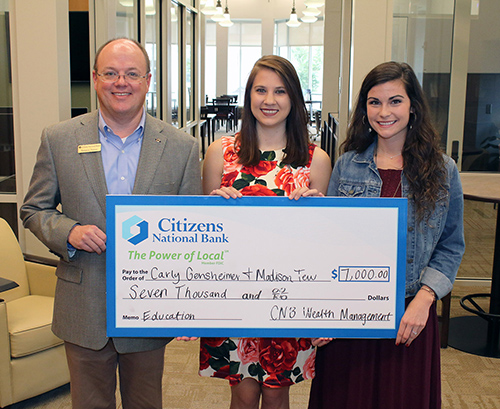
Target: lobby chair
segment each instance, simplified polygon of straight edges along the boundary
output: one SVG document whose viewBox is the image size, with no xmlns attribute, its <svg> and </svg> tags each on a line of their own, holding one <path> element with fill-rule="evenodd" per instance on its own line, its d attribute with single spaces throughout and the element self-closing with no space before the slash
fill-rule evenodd
<svg viewBox="0 0 500 409">
<path fill-rule="evenodd" d="M 63 341 L 54 335 L 51 329 L 56 279 L 55 267 L 38 263 L 25 261 L 17 239 L 7 222 L 0 218 L 0 277 L 16 282 L 19 286 L 0 293 L 0 404 L 1 408 L 52 390 L 69 382 L 69 374 Z"/>
<path fill-rule="evenodd" d="M 233 129 L 235 107 L 231 106 L 230 101 L 232 100 L 229 98 L 224 98 L 213 98 L 213 104 L 216 108 L 216 115 L 214 119 L 216 126 L 216 130 L 220 129 L 220 126 L 224 124 L 226 125 L 226 133 Z"/>
</svg>

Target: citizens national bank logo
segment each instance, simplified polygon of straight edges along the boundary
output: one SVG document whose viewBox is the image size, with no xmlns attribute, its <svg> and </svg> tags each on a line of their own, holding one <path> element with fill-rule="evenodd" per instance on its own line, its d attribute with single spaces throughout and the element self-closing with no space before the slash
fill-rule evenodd
<svg viewBox="0 0 500 409">
<path fill-rule="evenodd" d="M 140 243 L 148 238 L 148 222 L 144 220 L 137 216 L 133 216 L 122 223 L 122 237 L 134 245 L 136 245 Z M 133 228 L 136 226 L 139 228 L 139 232 L 137 234 L 137 228 Z"/>
</svg>

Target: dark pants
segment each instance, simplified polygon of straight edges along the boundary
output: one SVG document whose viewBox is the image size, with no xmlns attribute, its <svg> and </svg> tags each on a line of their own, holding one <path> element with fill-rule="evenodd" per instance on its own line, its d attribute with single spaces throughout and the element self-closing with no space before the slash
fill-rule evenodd
<svg viewBox="0 0 500 409">
<path fill-rule="evenodd" d="M 143 409 L 162 408 L 162 379 L 165 347 L 150 351 L 121 354 L 117 352 L 111 339 L 104 348 L 98 351 L 85 348 L 66 342 L 65 345 L 70 375 L 71 396 L 73 409 L 116 409 L 116 368 L 118 367 L 120 390 L 122 401 L 122 408 L 127 409 Z"/>
</svg>

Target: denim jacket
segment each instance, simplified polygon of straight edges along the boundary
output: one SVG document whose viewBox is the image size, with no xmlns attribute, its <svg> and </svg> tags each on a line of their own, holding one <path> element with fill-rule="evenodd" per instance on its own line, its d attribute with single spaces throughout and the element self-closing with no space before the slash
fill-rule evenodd
<svg viewBox="0 0 500 409">
<path fill-rule="evenodd" d="M 437 298 L 441 298 L 451 291 L 465 248 L 463 228 L 463 194 L 458 170 L 453 160 L 445 155 L 445 167 L 447 175 L 445 183 L 445 189 L 439 193 L 434 210 L 428 219 L 427 217 L 417 224 L 414 204 L 407 180 L 402 174 L 402 196 L 408 199 L 406 267 L 406 297 L 414 296 L 423 284 L 430 287 L 436 294 Z M 382 180 L 375 164 L 374 159 L 375 142 L 362 153 L 351 151 L 341 156 L 336 163 L 329 184 L 328 195 L 333 196 L 366 197 L 379 197 L 382 185 Z"/>
</svg>

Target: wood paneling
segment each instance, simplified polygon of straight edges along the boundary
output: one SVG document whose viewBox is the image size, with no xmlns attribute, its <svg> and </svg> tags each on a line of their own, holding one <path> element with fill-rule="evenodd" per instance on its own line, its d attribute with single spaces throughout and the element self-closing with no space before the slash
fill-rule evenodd
<svg viewBox="0 0 500 409">
<path fill-rule="evenodd" d="M 89 7 L 88 0 L 69 0 L 69 11 L 89 11 Z"/>
</svg>

